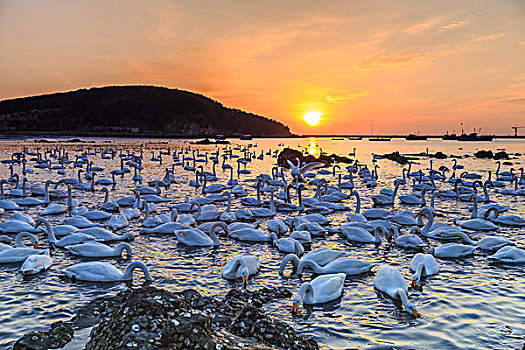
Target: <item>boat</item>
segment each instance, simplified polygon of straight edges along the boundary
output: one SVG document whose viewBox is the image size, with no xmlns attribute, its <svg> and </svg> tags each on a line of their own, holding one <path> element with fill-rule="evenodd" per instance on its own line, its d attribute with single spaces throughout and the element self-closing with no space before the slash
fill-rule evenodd
<svg viewBox="0 0 525 350">
<path fill-rule="evenodd" d="M 340 141 L 345 139 L 343 138 L 332 138 L 332 140 L 336 141 Z"/>
<path fill-rule="evenodd" d="M 382 137 L 373 137 L 375 138 L 370 138 L 367 140 L 372 141 L 390 141 L 391 139 L 392 138 Z"/>
<path fill-rule="evenodd" d="M 447 133 L 442 136 L 442 140 L 458 140 L 458 136 L 454 133 L 450 134 L 449 135 L 447 130 Z"/>
<path fill-rule="evenodd" d="M 410 134 L 404 138 L 407 140 L 427 140 L 427 136 L 422 136 L 418 134 Z"/>
<path fill-rule="evenodd" d="M 216 135 L 215 140 L 224 140 L 227 138 L 223 135 Z"/>
<path fill-rule="evenodd" d="M 252 136 L 248 134 L 246 134 L 242 136 L 241 135 L 240 140 L 252 140 Z"/>
<path fill-rule="evenodd" d="M 362 136 L 357 136 L 355 137 L 347 137 L 348 140 L 362 140 Z"/>
<path fill-rule="evenodd" d="M 475 132 L 469 134 L 468 135 L 464 133 L 458 137 L 458 140 L 461 141 L 492 141 L 494 137 L 494 135 L 479 135 Z"/>
</svg>

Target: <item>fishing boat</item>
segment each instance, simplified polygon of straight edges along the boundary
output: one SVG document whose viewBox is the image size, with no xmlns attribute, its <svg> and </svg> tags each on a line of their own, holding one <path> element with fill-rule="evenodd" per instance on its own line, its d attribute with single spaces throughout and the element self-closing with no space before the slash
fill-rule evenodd
<svg viewBox="0 0 525 350">
<path fill-rule="evenodd" d="M 390 141 L 391 139 L 392 138 L 382 137 L 373 137 L 375 138 L 370 138 L 367 140 L 372 141 Z"/>
<path fill-rule="evenodd" d="M 355 137 L 347 137 L 348 140 L 362 140 L 362 136 L 357 136 Z"/>
<path fill-rule="evenodd" d="M 469 134 L 468 135 L 464 133 L 458 137 L 458 140 L 461 141 L 492 141 L 494 137 L 494 135 L 479 135 L 475 132 Z"/>
<path fill-rule="evenodd" d="M 442 140 L 458 140 L 458 136 L 455 133 L 449 134 L 447 130 L 447 133 L 443 135 L 442 136 Z"/>
<path fill-rule="evenodd" d="M 418 134 L 410 134 L 404 138 L 407 140 L 427 140 L 427 136 L 423 136 Z"/>
</svg>

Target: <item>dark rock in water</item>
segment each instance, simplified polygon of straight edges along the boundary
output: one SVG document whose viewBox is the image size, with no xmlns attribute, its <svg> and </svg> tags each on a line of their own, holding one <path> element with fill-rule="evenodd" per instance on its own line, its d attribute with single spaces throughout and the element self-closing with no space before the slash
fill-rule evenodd
<svg viewBox="0 0 525 350">
<path fill-rule="evenodd" d="M 212 141 L 207 138 L 205 138 L 205 139 L 193 142 L 189 142 L 192 144 L 204 145 L 219 144 L 230 144 L 230 142 L 226 140 L 222 140 Z"/>
<path fill-rule="evenodd" d="M 354 160 L 350 158 L 334 154 L 328 155 L 321 154 L 318 158 L 313 155 L 303 156 L 302 152 L 289 148 L 285 148 L 279 153 L 277 162 L 280 167 L 291 168 L 286 160 L 290 160 L 296 166 L 298 158 L 302 164 L 306 164 L 314 162 L 323 162 L 327 165 L 336 162 L 349 164 L 354 162 Z"/>
<path fill-rule="evenodd" d="M 483 150 L 480 150 L 473 155 L 478 158 L 492 159 L 494 155 L 493 154 L 491 150 L 487 151 Z"/>
<path fill-rule="evenodd" d="M 297 164 L 297 159 L 298 159 L 302 162 L 300 163 L 307 162 L 312 162 L 316 160 L 306 160 L 303 156 L 302 152 L 289 148 L 285 148 L 279 153 L 277 161 L 280 167 L 289 168 L 288 160 L 294 164 Z M 314 159 L 316 158 L 312 156 L 312 157 L 308 159 Z"/>
<path fill-rule="evenodd" d="M 396 151 L 389 154 L 380 155 L 381 158 L 388 159 L 396 162 L 402 164 L 406 164 L 409 162 L 409 158 L 400 154 L 398 151 Z"/>
<path fill-rule="evenodd" d="M 504 151 L 499 151 L 501 152 L 497 152 L 494 156 L 495 161 L 496 160 L 505 159 L 509 159 L 509 158 L 508 154 Z"/>
<path fill-rule="evenodd" d="M 115 310 L 109 315 L 103 310 L 97 311 L 104 316 L 101 323 L 93 329 L 90 339 L 86 346 L 86 350 L 135 348 L 140 349 L 233 349 L 247 348 L 268 349 L 274 348 L 289 349 L 318 349 L 317 343 L 312 339 L 297 335 L 293 329 L 286 324 L 265 315 L 261 310 L 264 303 L 277 298 L 287 298 L 292 295 L 288 290 L 277 288 L 266 288 L 256 291 L 246 291 L 232 290 L 221 300 L 204 296 L 193 290 L 186 290 L 180 293 L 174 293 L 148 286 L 139 289 L 120 292 L 111 303 L 107 298 L 96 303 L 92 310 L 97 310 L 106 305 Z"/>
<path fill-rule="evenodd" d="M 18 340 L 13 347 L 13 350 L 34 350 L 57 349 L 63 347 L 72 340 L 74 332 L 72 326 L 61 321 L 52 324 L 50 331 L 36 331 L 27 333 Z"/>
<path fill-rule="evenodd" d="M 513 165 L 513 163 L 508 161 L 501 163 L 504 165 Z"/>
<path fill-rule="evenodd" d="M 515 153 L 514 156 L 520 157 L 521 155 L 521 153 Z"/>
<path fill-rule="evenodd" d="M 447 157 L 448 156 L 440 151 L 439 151 L 434 154 L 429 154 L 429 157 L 440 159 L 446 159 Z"/>
</svg>

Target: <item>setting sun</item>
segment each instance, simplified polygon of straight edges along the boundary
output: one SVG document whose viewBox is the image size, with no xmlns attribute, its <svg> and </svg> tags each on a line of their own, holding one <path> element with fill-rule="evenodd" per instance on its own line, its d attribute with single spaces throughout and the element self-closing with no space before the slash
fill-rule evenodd
<svg viewBox="0 0 525 350">
<path fill-rule="evenodd" d="M 316 126 L 320 123 L 321 119 L 321 113 L 314 111 L 306 113 L 303 117 L 303 120 L 310 126 Z"/>
</svg>

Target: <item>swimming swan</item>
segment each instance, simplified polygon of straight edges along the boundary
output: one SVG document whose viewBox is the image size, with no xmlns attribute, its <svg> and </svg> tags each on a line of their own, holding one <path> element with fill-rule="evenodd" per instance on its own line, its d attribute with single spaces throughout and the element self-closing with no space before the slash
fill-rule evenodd
<svg viewBox="0 0 525 350">
<path fill-rule="evenodd" d="M 398 270 L 386 264 L 382 264 L 378 269 L 375 277 L 374 278 L 374 284 L 375 288 L 382 292 L 387 294 L 394 299 L 401 299 L 404 307 L 407 312 L 417 317 L 418 316 L 418 312 L 414 304 L 410 302 L 407 296 L 408 286 L 406 281 Z"/>
<path fill-rule="evenodd" d="M 53 261 L 49 254 L 49 250 L 46 250 L 39 254 L 34 254 L 27 257 L 19 270 L 25 275 L 30 275 L 39 273 L 46 270 L 52 265 Z"/>
<path fill-rule="evenodd" d="M 346 275 L 345 273 L 340 273 L 336 274 L 328 274 L 319 276 L 312 280 L 313 281 L 303 283 L 299 289 L 299 290 L 292 300 L 293 302 L 292 306 L 294 314 L 296 312 L 300 303 L 307 304 L 319 304 L 328 302 L 337 299 L 341 295 L 343 288 Z"/>
<path fill-rule="evenodd" d="M 412 279 L 412 287 L 416 287 L 416 284 L 420 282 L 422 276 L 429 276 L 438 273 L 440 268 L 439 265 L 435 259 L 431 254 L 417 253 L 412 259 L 410 265 L 410 269 L 415 272 Z"/>
<path fill-rule="evenodd" d="M 114 248 L 112 248 L 102 243 L 98 242 L 85 242 L 80 244 L 72 245 L 67 246 L 66 249 L 71 253 L 78 256 L 92 258 L 121 257 L 124 250 L 126 251 L 128 259 L 132 253 L 131 246 L 127 243 L 121 243 Z"/>
<path fill-rule="evenodd" d="M 141 262 L 131 262 L 127 267 L 124 273 L 123 273 L 115 267 L 109 263 L 96 261 L 96 262 L 79 263 L 62 270 L 65 275 L 75 281 L 75 280 L 97 282 L 109 282 L 128 281 L 133 279 L 133 270 L 139 268 L 144 272 L 146 281 L 151 281 L 153 280 L 146 266 Z"/>
<path fill-rule="evenodd" d="M 363 273 L 368 272 L 377 264 L 363 261 L 353 258 L 344 257 L 336 259 L 324 266 L 320 266 L 315 262 L 311 260 L 306 259 L 302 259 L 297 268 L 297 275 L 301 275 L 305 267 L 309 267 L 317 274 L 326 274 L 343 273 L 347 275 L 355 275 Z"/>
<path fill-rule="evenodd" d="M 235 279 L 242 278 L 245 287 L 249 276 L 257 274 L 260 268 L 262 260 L 254 255 L 241 255 L 235 257 L 228 262 L 222 269 L 222 276 L 226 279 Z"/>
</svg>

